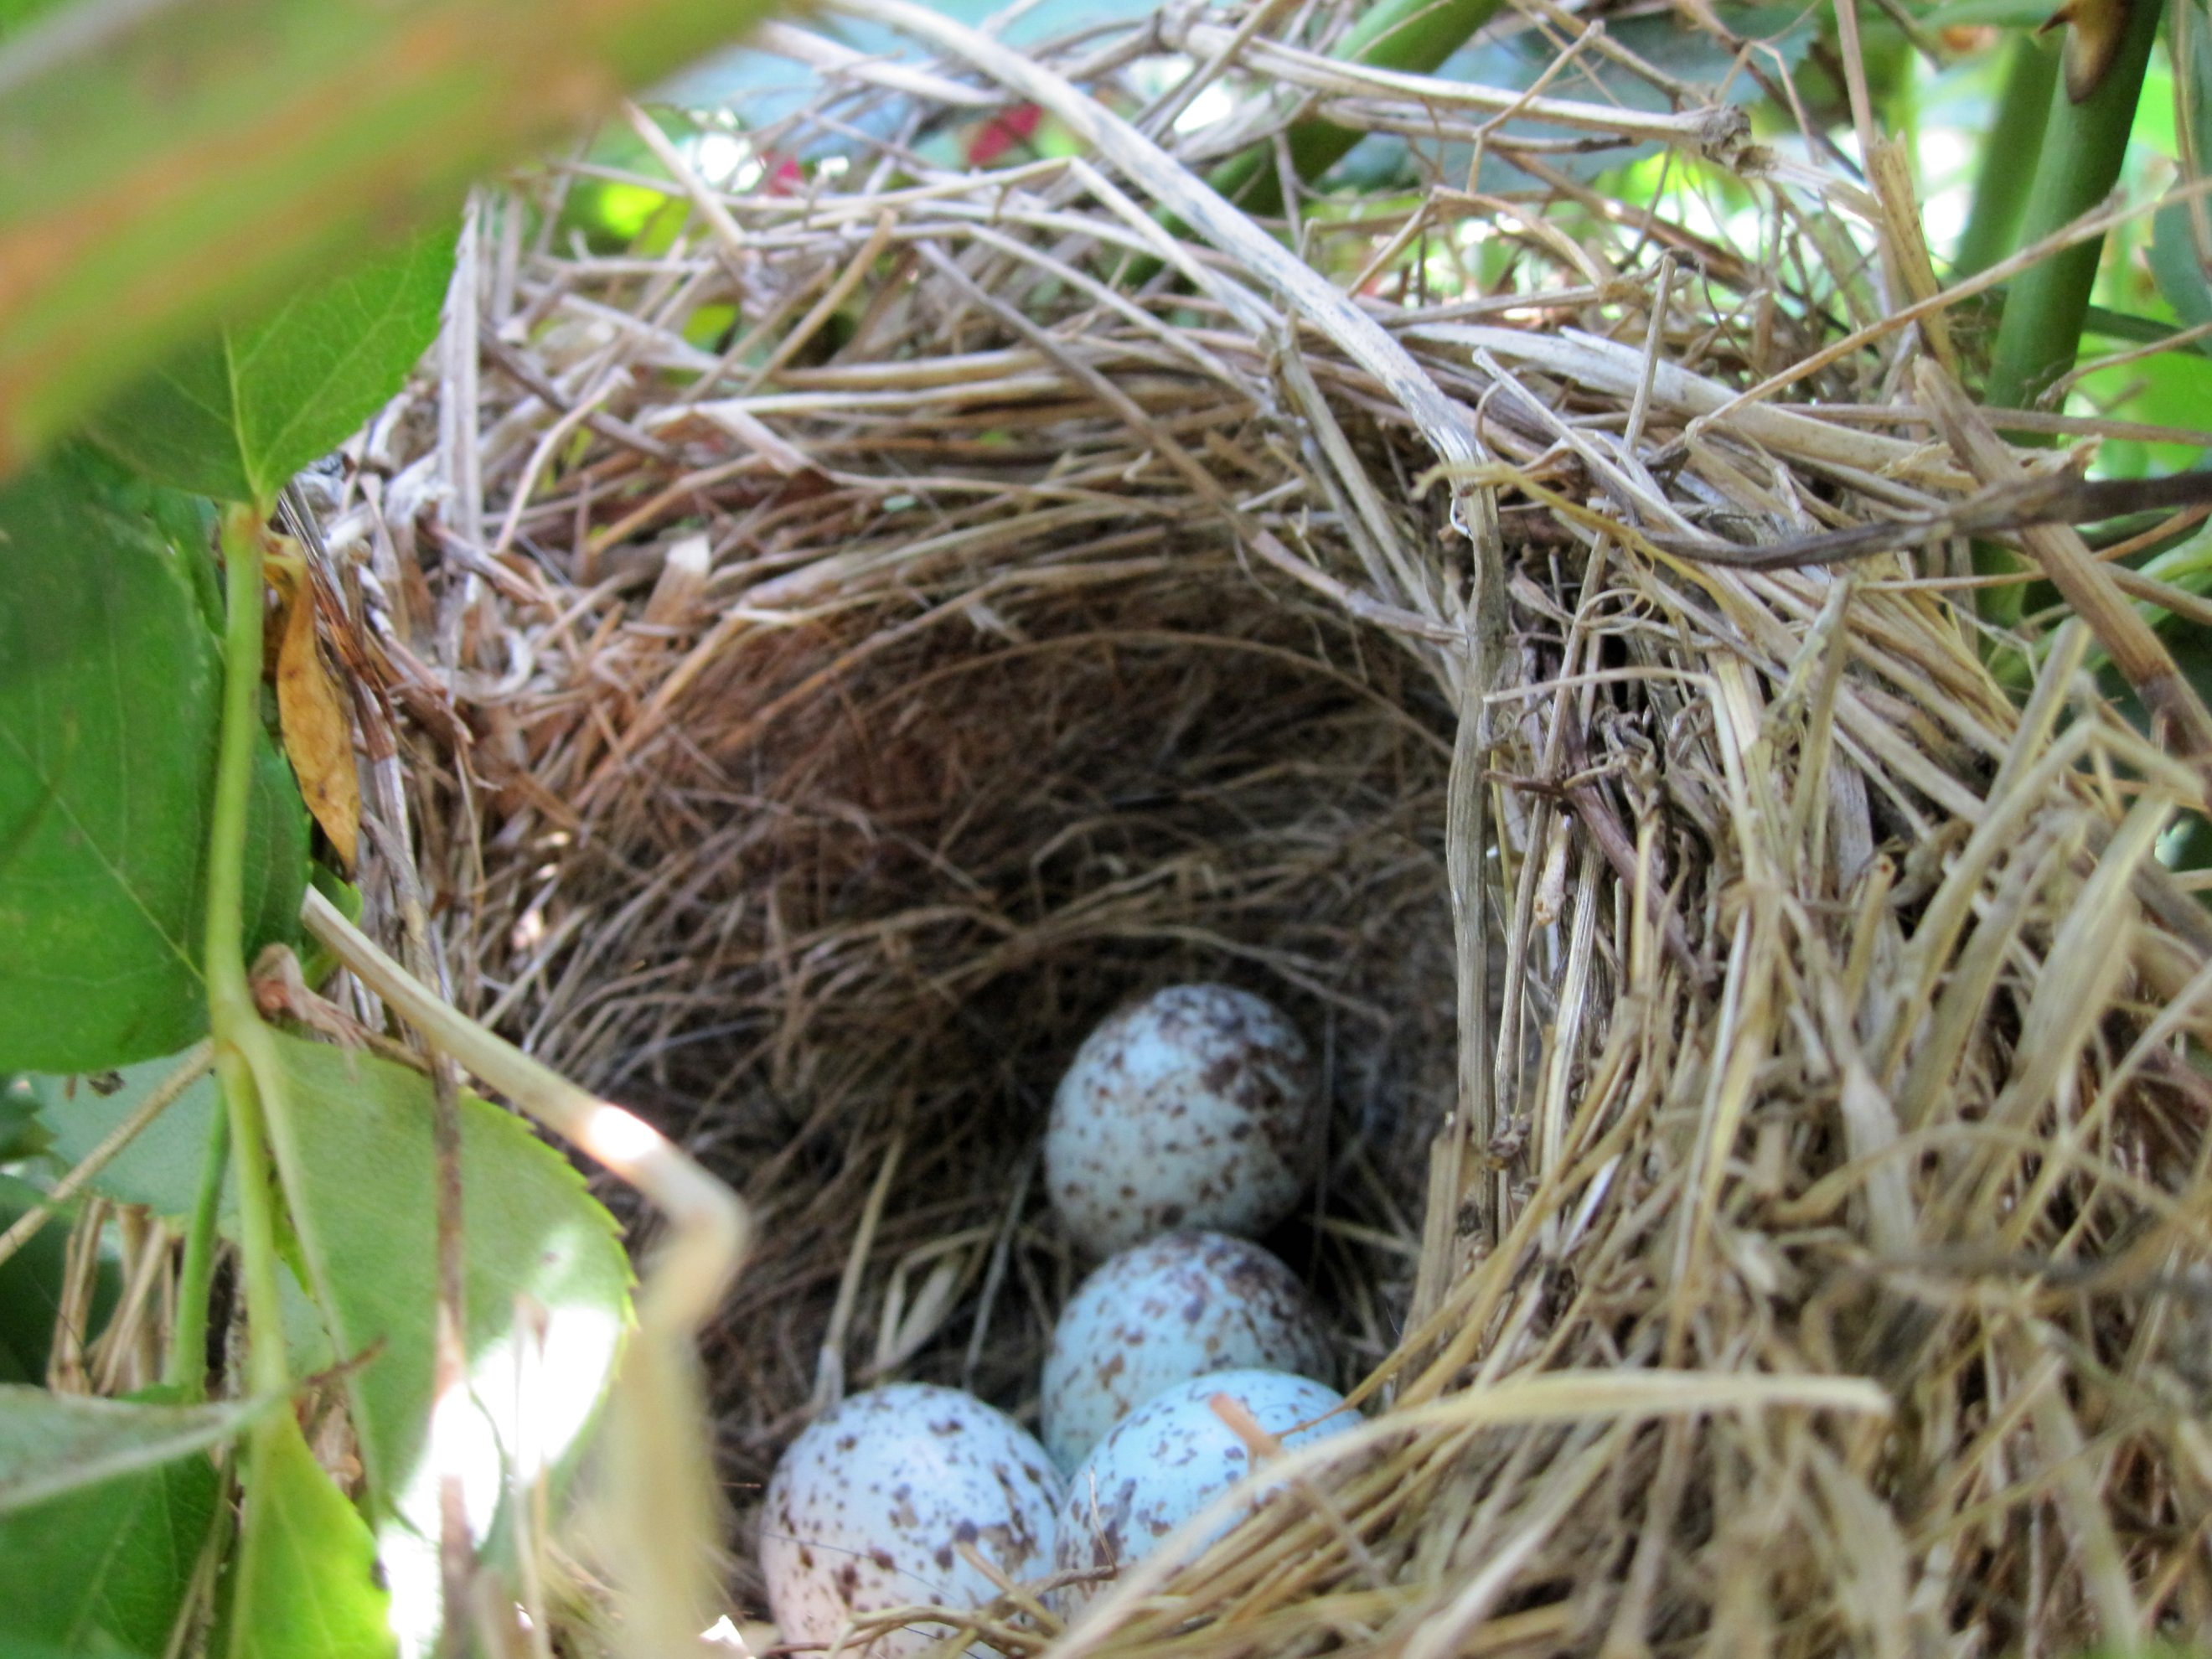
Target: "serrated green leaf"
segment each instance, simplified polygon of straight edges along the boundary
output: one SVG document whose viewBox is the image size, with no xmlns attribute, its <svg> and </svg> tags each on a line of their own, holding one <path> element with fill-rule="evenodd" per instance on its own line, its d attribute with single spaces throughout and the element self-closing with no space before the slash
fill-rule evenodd
<svg viewBox="0 0 2212 1659">
<path fill-rule="evenodd" d="M 161 1466 L 228 1440 L 281 1401 L 238 1401 L 198 1406 L 155 1405 L 52 1393 L 43 1389 L 0 1384 L 0 1515 L 9 1514 Z"/>
<path fill-rule="evenodd" d="M 315 1461 L 289 1413 L 256 1433 L 245 1479 L 245 1502 L 224 1650 L 231 1659 L 386 1659 L 396 1647 L 387 1620 L 388 1597 L 376 1582 L 374 1538 L 358 1513 Z"/>
<path fill-rule="evenodd" d="M 91 469 L 64 457 L 0 488 L 0 1070 L 92 1071 L 175 1051 L 201 1034 L 206 1024 L 198 963 L 218 710 L 219 659 L 183 557 L 158 535 L 150 519 L 105 487 Z M 306 817 L 284 761 L 265 738 L 258 745 L 248 836 L 246 920 L 250 945 L 294 935 L 306 867 Z"/>
<path fill-rule="evenodd" d="M 119 397 L 90 426 L 91 435 L 108 451 L 152 477 L 217 499 L 269 505 L 296 471 L 332 449 L 395 393 L 435 334 L 454 259 L 454 236 L 443 231 L 368 260 L 343 277 L 303 290 L 263 322 L 204 337 Z"/>
<path fill-rule="evenodd" d="M 289 1212 L 340 1360 L 369 1356 L 346 1376 L 362 1458 L 380 1511 L 392 1510 L 419 1539 L 438 1536 L 434 1478 L 426 1456 L 434 1376 L 436 1237 L 431 1085 L 421 1074 L 374 1056 L 278 1036 L 289 1088 L 289 1110 L 270 1109 L 270 1130 Z M 629 1269 L 616 1224 L 571 1164 L 513 1115 L 466 1094 L 461 1100 L 467 1346 L 475 1409 L 467 1415 L 459 1467 L 479 1536 L 489 1528 L 501 1495 L 502 1454 L 521 1448 L 538 1465 L 557 1463 L 577 1439 L 603 1396 L 629 1318 Z"/>
<path fill-rule="evenodd" d="M 48 1643 L 58 1652 L 78 1655 L 115 1651 L 158 1655 L 164 1650 L 214 1517 L 218 1493 L 216 1470 L 203 1451 L 0 1516 L 0 1599 L 15 1638 Z"/>
</svg>

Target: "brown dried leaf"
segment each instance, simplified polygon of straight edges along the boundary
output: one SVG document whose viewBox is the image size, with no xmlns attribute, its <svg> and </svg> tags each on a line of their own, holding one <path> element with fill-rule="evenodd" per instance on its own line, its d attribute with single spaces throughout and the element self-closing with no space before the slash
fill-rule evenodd
<svg viewBox="0 0 2212 1659">
<path fill-rule="evenodd" d="M 361 803 L 350 729 L 338 692 L 317 648 L 312 588 L 302 577 L 278 581 L 285 602 L 275 675 L 283 741 L 308 808 L 349 872 L 356 860 Z"/>
</svg>

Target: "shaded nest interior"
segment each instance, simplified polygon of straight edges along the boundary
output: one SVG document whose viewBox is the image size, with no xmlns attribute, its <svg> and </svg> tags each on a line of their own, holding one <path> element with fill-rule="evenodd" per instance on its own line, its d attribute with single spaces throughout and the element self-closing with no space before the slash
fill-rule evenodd
<svg viewBox="0 0 2212 1659">
<path fill-rule="evenodd" d="M 763 1607 L 744 1530 L 774 1459 L 823 1399 L 890 1376 L 952 1382 L 1029 1412 L 1048 1322 L 1082 1269 L 1043 1203 L 1036 1151 L 1054 1081 L 1086 1030 L 1128 996 L 1182 979 L 1242 984 L 1291 1011 L 1322 1055 L 1333 1113 L 1324 1183 L 1271 1242 L 1318 1292 L 1376 1428 L 1184 1574 L 1176 1595 L 1113 1603 L 1074 1644 L 1197 1654 L 1644 1650 L 1714 1639 L 1779 1654 L 1968 1652 L 2212 1627 L 2204 1195 L 2206 926 L 2154 853 L 2161 827 L 2202 786 L 2115 712 L 2080 626 L 2036 642 L 2024 701 L 1994 678 L 1955 586 L 1963 547 L 1759 574 L 1669 554 L 1652 534 L 1769 542 L 1925 511 L 2002 480 L 1913 388 L 1923 355 L 1875 253 L 1899 228 L 1834 168 L 1752 145 L 1722 107 L 1632 118 L 1567 72 L 1510 129 L 1465 86 L 1352 77 L 1316 51 L 1343 18 L 1318 8 L 1282 43 L 1209 16 L 1089 33 L 1020 60 L 964 39 L 901 70 L 834 58 L 809 106 L 768 127 L 704 124 L 756 158 L 745 185 L 709 177 L 680 122 L 652 125 L 634 167 L 590 156 L 477 202 L 440 350 L 328 483 L 329 604 L 370 688 L 370 904 L 388 914 L 412 848 L 458 1000 L 591 1087 L 645 1109 L 757 1207 L 761 1240 L 706 1348 L 739 1540 L 732 1600 Z M 1243 138 L 1301 112 L 1404 134 L 1413 187 L 1296 224 L 1209 218 L 1173 240 L 1148 216 L 1226 143 L 1206 125 L 1132 145 L 1095 123 L 1143 112 L 1133 69 L 1166 54 L 1235 85 Z M 1626 216 L 1558 170 L 1562 154 L 1655 143 L 1757 204 L 1765 264 L 1729 254 L 1664 205 Z M 1085 143 L 979 167 L 934 136 L 1039 103 Z M 584 192 L 644 191 L 665 209 L 631 247 L 577 229 Z M 1518 183 L 1493 198 L 1441 171 L 1456 142 L 1514 154 Z M 1290 233 L 1333 301 L 1255 251 Z M 1736 395 L 1840 341 L 1832 357 L 1747 402 Z"/>
</svg>

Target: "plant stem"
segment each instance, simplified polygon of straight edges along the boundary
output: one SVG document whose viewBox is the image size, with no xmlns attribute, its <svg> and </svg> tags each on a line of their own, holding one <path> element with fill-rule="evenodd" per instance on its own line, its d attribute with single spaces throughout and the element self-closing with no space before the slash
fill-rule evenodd
<svg viewBox="0 0 2212 1659">
<path fill-rule="evenodd" d="M 192 1403 L 204 1398 L 207 1370 L 208 1304 L 212 1284 L 221 1194 L 229 1160 L 229 1119 L 226 1112 L 214 1113 L 200 1180 L 185 1237 L 177 1294 L 178 1310 L 163 1380 Z"/>
<path fill-rule="evenodd" d="M 2160 0 L 2134 0 L 2123 41 L 2107 74 L 2087 99 L 2075 105 L 2062 89 L 2054 94 L 2021 240 L 2032 246 L 2101 204 L 2118 179 L 2163 7 Z M 2075 361 L 2104 247 L 2101 235 L 2076 244 L 2028 268 L 2009 284 L 1984 401 L 1993 407 L 2026 407 Z M 2001 626 L 2017 622 L 2024 600 L 2020 585 L 1983 590 L 1983 615 Z M 2010 551 L 1993 544 L 1976 545 L 1976 568 L 1983 574 L 2021 574 L 2022 567 Z"/>
<path fill-rule="evenodd" d="M 2108 74 L 2089 99 L 2078 106 L 2055 94 L 2021 240 L 2033 245 L 2102 203 L 2119 177 L 2160 13 L 2158 0 L 2136 0 L 2122 46 Z M 1988 388 L 1988 401 L 1995 406 L 2021 407 L 2073 364 L 2102 253 L 2104 238 L 2085 240 L 2029 268 L 2010 283 Z"/>
<path fill-rule="evenodd" d="M 1957 250 L 1954 275 L 1960 278 L 1977 274 L 2014 251 L 2042 150 L 2057 80 L 2058 54 L 2024 29 L 2015 33 L 2007 50 L 1995 120 L 1981 146 L 1969 216 Z"/>
<path fill-rule="evenodd" d="M 204 969 L 217 1074 L 222 1082 L 239 1170 L 240 1237 L 249 1334 L 249 1373 L 255 1392 L 282 1392 L 289 1387 L 279 1288 L 274 1188 L 253 1060 L 266 1058 L 267 1036 L 251 994 L 243 955 L 244 866 L 254 740 L 258 722 L 263 641 L 262 555 L 263 514 L 250 507 L 232 507 L 224 513 L 221 531 L 226 568 L 225 682 L 210 844 Z"/>
</svg>

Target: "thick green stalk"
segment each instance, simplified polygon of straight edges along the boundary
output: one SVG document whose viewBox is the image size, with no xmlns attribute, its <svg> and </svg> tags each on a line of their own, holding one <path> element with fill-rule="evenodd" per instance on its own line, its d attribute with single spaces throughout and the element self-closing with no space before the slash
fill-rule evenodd
<svg viewBox="0 0 2212 1659">
<path fill-rule="evenodd" d="M 2102 203 L 2118 179 L 2162 9 L 2162 0 L 2133 0 L 2125 34 L 2106 75 L 2087 100 L 2075 105 L 2061 88 L 2052 96 L 2045 138 L 2020 241 L 2030 246 Z M 2008 285 L 1984 400 L 1987 405 L 2005 408 L 2027 407 L 2075 362 L 2103 252 L 2104 238 L 2078 242 L 2024 271 Z M 1983 590 L 1983 615 L 2002 626 L 2018 621 L 2023 601 L 2022 588 L 2016 585 Z M 2019 574 L 2022 566 L 2007 549 L 1985 543 L 1976 547 L 1976 568 L 1984 574 Z"/>
<path fill-rule="evenodd" d="M 222 1087 L 238 1166 L 241 1254 L 249 1331 L 249 1371 L 254 1392 L 282 1392 L 289 1386 L 279 1291 L 275 1189 L 256 1080 L 256 1071 L 267 1072 L 267 1034 L 252 996 L 244 959 L 243 907 L 245 853 L 254 740 L 258 724 L 263 644 L 262 514 L 250 507 L 227 508 L 221 528 L 227 576 L 223 704 L 210 842 L 204 970 L 217 1074 Z"/>
<path fill-rule="evenodd" d="M 2015 33 L 2008 46 L 1995 118 L 1981 146 L 1969 216 L 1956 252 L 1954 276 L 1960 278 L 1975 275 L 2014 252 L 2050 121 L 2059 65 L 2058 52 L 2023 29 Z"/>
<path fill-rule="evenodd" d="M 2087 100 L 2075 106 L 2061 92 L 2054 94 L 2021 241 L 2031 246 L 2102 203 L 2119 177 L 2160 18 L 2160 0 L 2134 0 L 2126 35 L 2107 76 Z M 2009 284 L 1986 395 L 1990 405 L 2021 408 L 2073 365 L 2103 250 L 2101 236 L 2076 244 L 2026 270 Z"/>
</svg>

